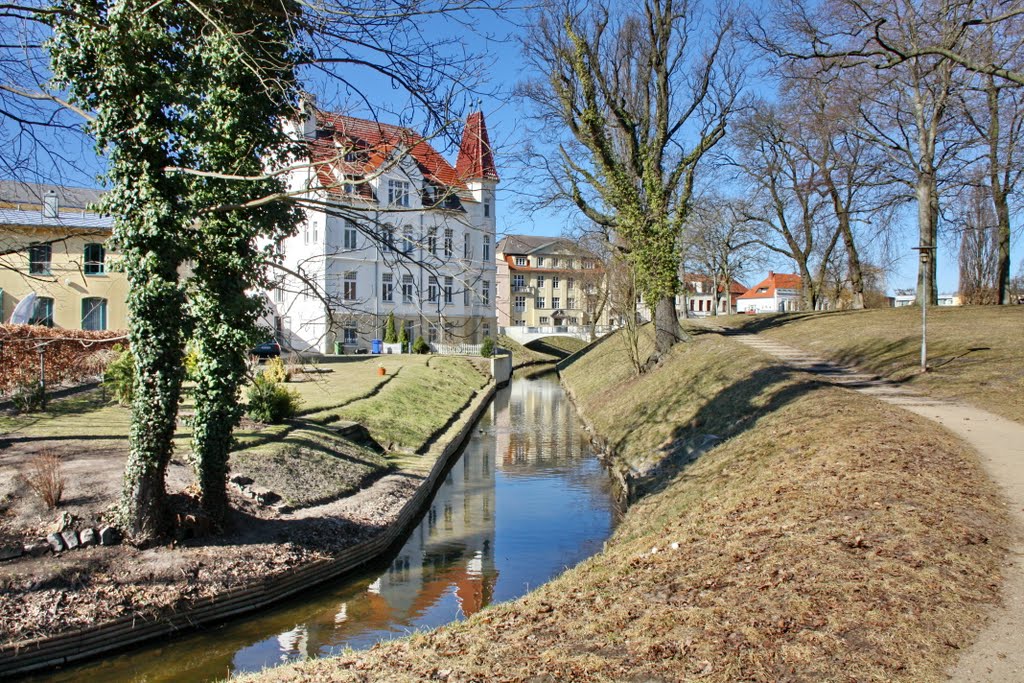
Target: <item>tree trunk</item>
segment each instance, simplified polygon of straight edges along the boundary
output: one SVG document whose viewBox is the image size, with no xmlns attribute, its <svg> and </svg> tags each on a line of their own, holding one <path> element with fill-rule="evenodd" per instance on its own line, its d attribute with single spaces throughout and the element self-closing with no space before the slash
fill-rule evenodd
<svg viewBox="0 0 1024 683">
<path fill-rule="evenodd" d="M 674 345 L 684 338 L 680 326 L 675 304 L 674 296 L 668 295 L 659 298 L 656 304 L 654 315 L 655 329 L 655 355 L 660 357 L 668 353 Z"/>
<path fill-rule="evenodd" d="M 1001 192 L 996 204 L 996 210 L 998 222 L 998 255 L 996 284 L 997 288 L 997 300 L 999 304 L 1006 305 L 1011 303 L 1010 289 L 1011 269 L 1010 239 L 1011 235 L 1010 214 L 1006 194 Z"/>
<path fill-rule="evenodd" d="M 936 258 L 936 246 L 938 211 L 939 207 L 935 177 L 929 173 L 922 173 L 919 177 L 916 190 L 918 200 L 919 246 L 924 248 L 924 254 L 919 261 L 917 292 L 918 302 L 931 306 L 937 305 Z"/>
<path fill-rule="evenodd" d="M 130 326 L 129 339 L 137 370 L 132 403 L 132 419 L 129 434 L 129 454 L 126 462 L 121 504 L 121 515 L 126 534 L 133 543 L 147 546 L 167 531 L 165 480 L 166 469 L 171 457 L 182 378 L 182 346 L 179 321 L 184 317 L 183 296 L 176 282 L 176 272 L 161 274 L 129 270 L 129 280 L 133 285 L 128 300 Z M 164 325 L 161 321 L 176 321 Z"/>
</svg>

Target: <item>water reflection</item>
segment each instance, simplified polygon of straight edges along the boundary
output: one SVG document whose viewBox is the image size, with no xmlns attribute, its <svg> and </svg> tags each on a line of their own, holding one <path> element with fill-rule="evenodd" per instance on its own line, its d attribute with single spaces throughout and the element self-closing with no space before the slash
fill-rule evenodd
<svg viewBox="0 0 1024 683">
<path fill-rule="evenodd" d="M 39 680 L 80 680 L 90 676 L 101 680 L 196 681 L 216 679 L 230 672 L 253 671 L 285 661 L 329 655 L 347 647 L 364 648 L 377 642 L 466 617 L 492 603 L 517 597 L 597 551 L 611 529 L 613 495 L 571 405 L 555 379 L 545 378 L 530 381 L 518 380 L 499 393 L 478 424 L 464 452 L 447 473 L 423 518 L 387 566 L 337 583 L 311 588 L 308 594 L 259 615 L 176 640 L 162 647 L 149 647 Z"/>
</svg>

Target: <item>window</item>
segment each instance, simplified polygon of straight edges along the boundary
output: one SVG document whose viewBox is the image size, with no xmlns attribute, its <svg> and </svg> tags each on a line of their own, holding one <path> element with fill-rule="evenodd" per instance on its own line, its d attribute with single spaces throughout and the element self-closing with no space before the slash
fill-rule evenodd
<svg viewBox="0 0 1024 683">
<path fill-rule="evenodd" d="M 525 320 L 521 319 L 518 319 L 513 322 L 517 326 L 525 326 Z"/>
<path fill-rule="evenodd" d="M 546 302 L 545 297 L 536 297 L 535 304 L 535 309 L 542 309 L 546 308 Z"/>
<path fill-rule="evenodd" d="M 40 325 L 48 327 L 53 327 L 53 313 L 54 299 L 47 297 L 38 297 L 35 302 L 35 306 L 31 317 L 27 323 L 31 325 Z"/>
<path fill-rule="evenodd" d="M 568 297 L 567 300 L 566 307 L 569 309 L 575 309 L 576 307 L 576 302 L 574 297 Z"/>
<path fill-rule="evenodd" d="M 463 290 L 463 305 L 467 307 L 470 306 L 470 290 L 467 286 Z"/>
<path fill-rule="evenodd" d="M 437 227 L 433 227 L 429 229 L 427 241 L 428 248 L 429 254 L 436 255 L 437 253 Z"/>
<path fill-rule="evenodd" d="M 84 250 L 84 274 L 89 275 L 97 275 L 102 274 L 106 271 L 104 267 L 105 253 L 104 247 L 101 244 L 94 243 L 90 244 L 86 244 Z"/>
<path fill-rule="evenodd" d="M 484 197 L 483 207 L 484 217 L 491 217 L 491 198 L 488 192 Z"/>
<path fill-rule="evenodd" d="M 490 326 L 489 322 L 485 322 L 481 324 L 481 331 L 483 338 L 490 337 Z"/>
<path fill-rule="evenodd" d="M 345 273 L 343 287 L 343 300 L 352 301 L 357 298 L 357 276 L 356 272 L 351 271 Z"/>
<path fill-rule="evenodd" d="M 382 301 L 389 302 L 394 302 L 394 292 L 393 275 L 390 273 L 383 273 L 381 277 L 382 279 L 381 295 Z"/>
<path fill-rule="evenodd" d="M 487 279 L 482 281 L 481 300 L 484 305 L 490 305 L 490 283 Z"/>
<path fill-rule="evenodd" d="M 36 244 L 29 247 L 29 274 L 49 275 L 51 272 L 51 267 L 52 249 L 51 245 Z"/>
<path fill-rule="evenodd" d="M 437 329 L 435 324 L 428 324 L 428 343 L 433 344 L 437 342 Z"/>
<path fill-rule="evenodd" d="M 489 261 L 491 257 L 490 252 L 490 245 L 489 238 L 485 237 L 482 247 L 482 257 L 484 261 Z"/>
<path fill-rule="evenodd" d="M 579 325 L 579 321 L 578 317 L 570 317 L 569 320 L 569 324 L 573 326 Z"/>
<path fill-rule="evenodd" d="M 412 254 L 414 249 L 414 241 L 411 226 L 403 226 L 403 252 L 407 255 Z"/>
<path fill-rule="evenodd" d="M 470 259 L 472 255 L 471 236 L 468 232 L 464 236 L 464 240 L 463 259 Z"/>
<path fill-rule="evenodd" d="M 525 311 L 526 305 L 526 296 L 516 296 L 514 300 L 514 310 L 520 312 Z"/>
<path fill-rule="evenodd" d="M 388 201 L 389 205 L 394 206 L 409 207 L 410 203 L 409 199 L 410 195 L 410 183 L 406 181 L 394 180 L 388 180 Z"/>
<path fill-rule="evenodd" d="M 404 274 L 402 280 L 402 297 L 403 303 L 413 303 L 413 284 L 414 282 L 412 274 Z"/>
<path fill-rule="evenodd" d="M 588 259 L 583 261 L 582 264 L 583 269 L 593 269 L 595 266 L 593 261 Z"/>
<path fill-rule="evenodd" d="M 543 267 L 545 262 L 545 258 L 542 256 L 538 256 L 536 259 L 536 266 L 539 267 Z"/>
<path fill-rule="evenodd" d="M 516 257 L 515 258 L 515 265 L 518 266 L 525 266 L 527 265 L 527 261 L 526 257 L 522 257 L 518 256 Z"/>
<path fill-rule="evenodd" d="M 574 280 L 573 278 L 568 278 L 566 282 L 567 288 L 570 291 L 572 291 L 575 285 Z"/>
<path fill-rule="evenodd" d="M 351 321 L 345 323 L 343 330 L 343 343 L 347 345 L 353 345 L 357 344 L 357 336 L 358 332 L 356 323 Z"/>
<path fill-rule="evenodd" d="M 541 316 L 539 319 L 539 324 L 543 326 L 551 324 L 550 323 L 550 318 L 546 316 Z"/>
<path fill-rule="evenodd" d="M 285 299 L 284 284 L 282 283 L 278 283 L 273 290 L 274 294 L 274 301 L 277 303 L 284 303 Z"/>
<path fill-rule="evenodd" d="M 304 244 L 309 244 L 309 226 L 307 222 L 303 227 Z"/>
<path fill-rule="evenodd" d="M 405 329 L 406 337 L 410 342 L 416 338 L 413 333 L 414 329 L 414 325 L 412 320 L 406 320 L 402 322 L 403 329 Z"/>
<path fill-rule="evenodd" d="M 107 300 L 102 298 L 84 298 L 82 301 L 82 329 L 95 331 L 107 329 Z"/>
<path fill-rule="evenodd" d="M 454 279 L 450 276 L 445 276 L 444 295 L 444 302 L 447 304 L 451 304 L 453 301 L 453 289 Z"/>
<path fill-rule="evenodd" d="M 518 289 L 525 286 L 525 276 L 521 274 L 517 274 L 512 276 L 512 285 L 514 289 Z"/>
<path fill-rule="evenodd" d="M 395 241 L 395 226 L 388 224 L 384 224 L 380 230 L 380 237 L 382 244 L 393 249 Z"/>
<path fill-rule="evenodd" d="M 556 289 L 559 287 L 560 283 L 560 278 L 557 276 L 553 276 L 552 279 L 552 287 Z"/>
<path fill-rule="evenodd" d="M 350 222 L 346 222 L 343 233 L 344 245 L 344 249 L 349 250 L 357 249 L 357 229 L 355 225 Z"/>
<path fill-rule="evenodd" d="M 349 180 L 345 180 L 342 184 L 342 189 L 343 193 L 350 195 L 356 194 L 356 185 Z"/>
<path fill-rule="evenodd" d="M 556 309 L 560 308 L 560 297 L 552 297 L 552 309 Z"/>
<path fill-rule="evenodd" d="M 536 276 L 536 286 L 541 287 L 543 287 L 545 283 L 545 278 L 543 275 L 540 275 Z"/>
<path fill-rule="evenodd" d="M 428 297 L 427 295 L 428 302 L 437 302 L 438 298 L 438 282 L 436 276 L 429 276 L 428 281 Z"/>
<path fill-rule="evenodd" d="M 444 256 L 449 257 L 453 256 L 453 240 L 454 232 L 452 228 L 446 228 L 444 232 Z"/>
</svg>

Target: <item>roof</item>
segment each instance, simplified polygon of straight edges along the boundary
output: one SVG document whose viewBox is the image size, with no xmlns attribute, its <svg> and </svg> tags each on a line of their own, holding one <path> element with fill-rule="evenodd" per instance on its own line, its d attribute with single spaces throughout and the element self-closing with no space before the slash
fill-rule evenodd
<svg viewBox="0 0 1024 683">
<path fill-rule="evenodd" d="M 40 210 L 24 210 L 0 208 L 0 228 L 8 226 L 47 227 L 85 229 L 110 231 L 114 225 L 111 217 L 88 212 L 74 213 L 63 212 L 57 218 L 44 217 Z"/>
<path fill-rule="evenodd" d="M 0 180 L 0 206 L 10 206 L 14 208 L 24 208 L 37 207 L 43 203 L 43 196 L 51 192 L 57 195 L 60 208 L 87 209 L 91 205 L 97 203 L 103 195 L 103 191 L 97 189 L 33 183 L 14 180 Z"/>
<path fill-rule="evenodd" d="M 528 235 L 508 235 L 498 242 L 497 253 L 526 255 L 538 252 L 544 253 L 559 249 L 570 253 L 588 256 L 594 256 L 592 253 L 582 247 L 575 241 L 561 237 Z"/>
<path fill-rule="evenodd" d="M 457 177 L 461 180 L 481 179 L 499 181 L 494 162 L 493 153 L 482 111 L 469 114 L 463 134 L 456 166 Z"/>
<path fill-rule="evenodd" d="M 684 283 L 699 282 L 703 285 L 708 285 L 715 284 L 709 276 L 696 273 L 683 273 L 680 278 Z M 731 295 L 741 295 L 749 290 L 746 286 L 735 280 L 731 280 L 729 290 Z M 722 288 L 719 284 L 717 288 L 720 292 Z"/>
<path fill-rule="evenodd" d="M 351 117 L 336 113 L 316 111 L 316 138 L 307 141 L 311 159 L 316 168 L 320 185 L 334 194 L 342 194 L 341 177 L 359 180 L 371 175 L 399 154 L 407 153 L 427 181 L 437 186 L 443 191 L 454 189 L 463 200 L 474 201 L 463 179 L 473 177 L 475 166 L 471 159 L 475 154 L 480 165 L 497 180 L 482 113 L 472 113 L 468 119 L 459 158 L 468 175 L 463 176 L 420 134 L 410 129 L 376 121 Z M 356 182 L 355 195 L 368 200 L 374 199 L 371 187 L 366 183 Z"/>
<path fill-rule="evenodd" d="M 774 298 L 778 289 L 799 290 L 802 288 L 802 280 L 800 276 L 796 274 L 775 273 L 769 270 L 768 278 L 748 289 L 745 293 L 738 297 L 740 299 L 749 299 Z M 767 291 L 758 293 L 758 290 L 763 288 Z"/>
</svg>

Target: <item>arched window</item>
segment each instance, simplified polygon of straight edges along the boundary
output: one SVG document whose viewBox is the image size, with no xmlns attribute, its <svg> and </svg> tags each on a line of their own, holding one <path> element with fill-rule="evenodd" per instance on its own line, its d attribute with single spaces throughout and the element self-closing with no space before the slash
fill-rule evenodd
<svg viewBox="0 0 1024 683">
<path fill-rule="evenodd" d="M 102 244 L 95 243 L 85 244 L 84 251 L 84 274 L 89 275 L 98 275 L 105 273 L 105 251 Z"/>
<path fill-rule="evenodd" d="M 107 329 L 107 300 L 103 298 L 91 297 L 82 299 L 82 329 L 95 331 Z"/>
</svg>

